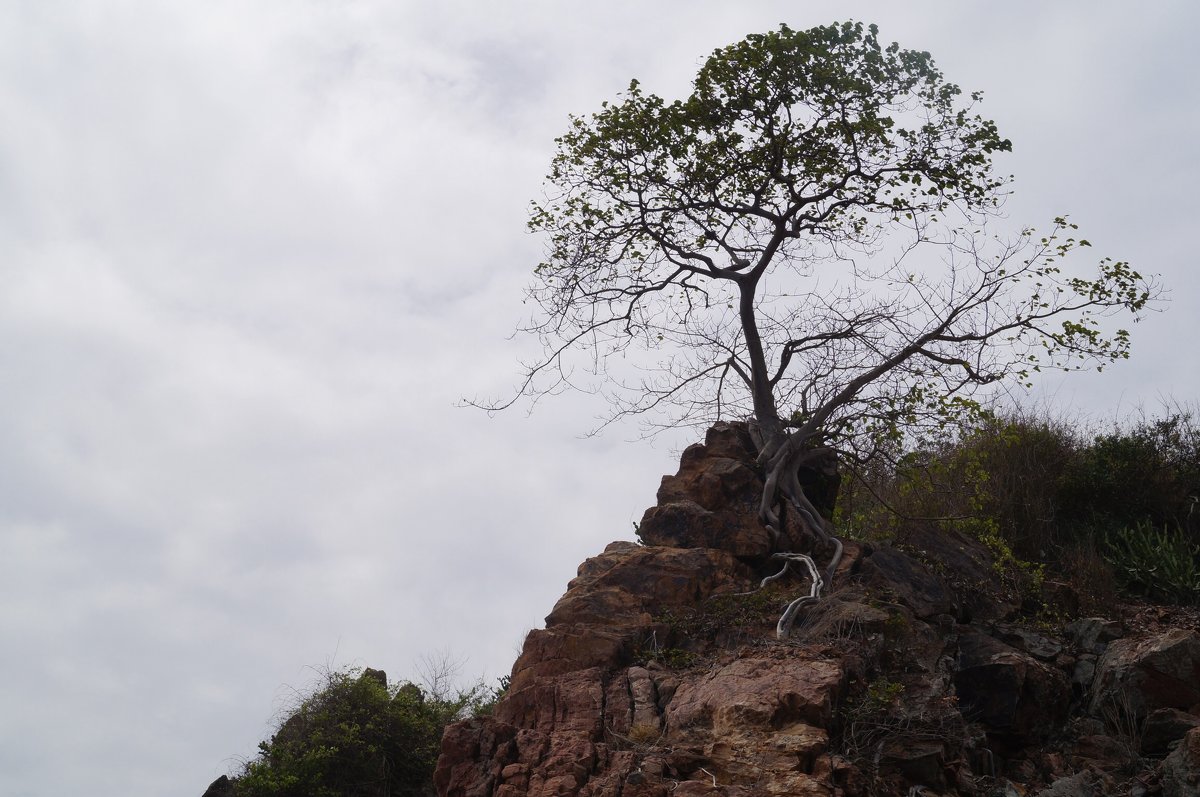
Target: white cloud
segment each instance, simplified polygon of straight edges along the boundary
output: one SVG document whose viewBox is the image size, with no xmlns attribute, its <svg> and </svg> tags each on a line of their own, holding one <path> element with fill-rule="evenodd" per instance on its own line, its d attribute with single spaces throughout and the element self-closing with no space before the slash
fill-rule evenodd
<svg viewBox="0 0 1200 797">
<path fill-rule="evenodd" d="M 67 794 L 104 781 L 131 795 L 195 794 L 264 736 L 282 685 L 308 683 L 310 664 L 361 662 L 411 676 L 418 656 L 445 648 L 469 658 L 467 671 L 501 675 L 523 630 L 540 624 L 581 559 L 630 532 L 689 433 L 632 445 L 633 425 L 581 440 L 601 408 L 591 396 L 562 397 L 494 418 L 453 406 L 460 397 L 507 390 L 526 342 L 504 340 L 524 311 L 520 292 L 541 245 L 524 234 L 524 217 L 569 112 L 588 113 L 638 75 L 653 92 L 678 93 L 710 49 L 785 20 L 797 28 L 849 15 L 880 22 L 884 37 L 931 50 L 952 79 L 987 92 L 984 108 L 1018 147 L 1006 165 L 1018 174 L 1017 222 L 1073 211 L 1100 251 L 1129 259 L 1174 287 L 1174 306 L 1136 330 L 1135 359 L 1076 393 L 1089 410 L 1163 392 L 1195 396 L 1197 376 L 1177 342 L 1195 337 L 1196 303 L 1187 214 L 1196 168 L 1181 151 L 1198 133 L 1189 5 L 1011 4 L 1000 10 L 962 4 L 845 4 L 733 3 L 494 3 L 214 2 L 13 2 L 0 8 L 0 630 L 7 647 L 0 673 L 0 793 Z"/>
</svg>

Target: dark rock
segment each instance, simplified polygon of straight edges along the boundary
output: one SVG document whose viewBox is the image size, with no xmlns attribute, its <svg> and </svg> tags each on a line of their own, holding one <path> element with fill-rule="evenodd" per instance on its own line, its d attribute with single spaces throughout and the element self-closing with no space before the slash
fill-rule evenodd
<svg viewBox="0 0 1200 797">
<path fill-rule="evenodd" d="M 714 512 L 691 500 L 683 500 L 658 505 L 647 510 L 638 526 L 638 536 L 646 545 L 679 548 L 718 548 L 740 557 L 760 557 L 769 554 L 772 549 L 771 535 L 768 529 L 751 516 L 723 511 Z"/>
<path fill-rule="evenodd" d="M 1044 661 L 1054 660 L 1063 650 L 1063 644 L 1029 629 L 1009 624 L 1003 623 L 997 625 L 995 629 L 996 636 L 1006 643 Z"/>
<path fill-rule="evenodd" d="M 1088 769 L 1072 775 L 1058 779 L 1047 788 L 1037 793 L 1037 797 L 1094 797 L 1094 786 L 1097 780 L 1096 775 Z"/>
<path fill-rule="evenodd" d="M 968 631 L 960 637 L 954 682 L 964 717 L 981 723 L 988 729 L 990 737 L 1007 742 L 1007 746 L 1020 746 L 1044 737 L 1062 724 L 1066 718 L 1069 694 L 1065 675 L 1022 652 L 984 634 Z"/>
<path fill-rule="evenodd" d="M 1012 615 L 1019 607 L 1018 601 L 1007 593 L 1001 582 L 1001 571 L 996 567 L 993 554 L 976 539 L 956 530 L 942 528 L 937 524 L 918 524 L 906 537 L 905 549 L 913 552 L 916 558 L 935 568 L 943 583 L 952 592 L 957 608 L 956 617 L 963 621 L 1000 619 Z"/>
<path fill-rule="evenodd" d="M 1103 716 L 1107 713 L 1120 712 L 1140 721 L 1157 708 L 1173 708 L 1187 711 L 1200 703 L 1200 634 L 1182 629 L 1173 629 L 1151 637 L 1118 639 L 1109 644 L 1098 664 L 1090 711 L 1095 716 Z"/>
<path fill-rule="evenodd" d="M 233 797 L 234 793 L 234 784 L 228 776 L 222 775 L 211 783 L 202 796 L 203 797 Z"/>
<path fill-rule="evenodd" d="M 695 444 L 684 450 L 677 474 L 664 476 L 657 494 L 657 505 L 647 510 L 638 527 L 638 536 L 647 545 L 681 548 L 711 548 L 723 550 L 742 557 L 760 557 L 772 551 L 772 535 L 758 520 L 757 513 L 763 489 L 763 481 L 754 462 L 754 447 L 745 424 L 719 423 L 709 430 L 705 444 Z"/>
<path fill-rule="evenodd" d="M 890 593 L 898 601 L 909 607 L 918 618 L 929 618 L 939 614 L 958 615 L 958 608 L 953 595 L 942 580 L 925 565 L 909 556 L 890 548 L 881 548 L 872 552 L 861 564 L 859 577 L 864 585 Z"/>
<path fill-rule="evenodd" d="M 884 741 L 880 754 L 880 769 L 885 772 L 892 771 L 901 773 L 910 781 L 937 790 L 943 789 L 946 784 L 944 772 L 945 754 L 943 742 L 921 738 L 913 734 L 897 733 Z"/>
<path fill-rule="evenodd" d="M 1066 626 L 1065 631 L 1072 640 L 1077 651 L 1098 654 L 1102 653 L 1110 641 L 1121 638 L 1125 635 L 1125 630 L 1119 621 L 1093 617 L 1076 620 Z"/>
<path fill-rule="evenodd" d="M 1081 736 L 1075 739 L 1068 749 L 1070 758 L 1077 768 L 1090 768 L 1100 772 L 1113 772 L 1130 768 L 1137 761 L 1137 752 L 1129 739 L 1117 738 L 1106 734 L 1101 734 Z"/>
<path fill-rule="evenodd" d="M 1195 797 L 1200 794 L 1200 727 L 1189 731 L 1177 748 L 1164 760 L 1161 770 L 1162 789 L 1164 797 Z"/>
<path fill-rule="evenodd" d="M 1141 751 L 1143 755 L 1155 757 L 1166 755 L 1172 744 L 1182 738 L 1194 727 L 1200 727 L 1200 717 L 1173 708 L 1161 708 L 1153 711 L 1146 717 L 1141 736 Z"/>
</svg>

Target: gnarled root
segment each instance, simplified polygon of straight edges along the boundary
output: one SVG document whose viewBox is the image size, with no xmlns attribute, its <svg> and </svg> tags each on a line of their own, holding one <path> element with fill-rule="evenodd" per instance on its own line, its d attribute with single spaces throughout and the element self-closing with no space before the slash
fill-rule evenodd
<svg viewBox="0 0 1200 797">
<path fill-rule="evenodd" d="M 760 518 L 771 532 L 774 540 L 783 538 L 781 516 L 784 509 L 789 508 L 797 515 L 805 532 L 814 542 L 814 549 L 832 545 L 834 552 L 822 578 L 813 559 L 809 555 L 790 552 L 775 553 L 772 557 L 785 560 L 784 567 L 776 574 L 763 580 L 759 588 L 785 574 L 792 562 L 803 562 L 808 568 L 811 582 L 809 594 L 793 601 L 779 619 L 776 630 L 777 638 L 786 639 L 797 615 L 802 608 L 820 601 L 822 590 L 830 585 L 843 554 L 843 546 L 840 540 L 829 531 L 820 513 L 805 494 L 797 474 L 801 467 L 833 453 L 828 449 L 802 449 L 793 437 L 775 448 L 769 459 L 760 510 Z"/>
</svg>

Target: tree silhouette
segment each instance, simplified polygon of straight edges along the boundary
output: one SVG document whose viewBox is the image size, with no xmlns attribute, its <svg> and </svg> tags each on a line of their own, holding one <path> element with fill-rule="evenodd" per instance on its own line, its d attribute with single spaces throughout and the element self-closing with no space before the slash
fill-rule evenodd
<svg viewBox="0 0 1200 797">
<path fill-rule="evenodd" d="M 663 410 L 669 424 L 706 423 L 721 417 L 751 417 L 766 481 L 760 516 L 776 530 L 781 506 L 796 510 L 818 542 L 832 539 L 798 481 L 797 470 L 829 456 L 860 463 L 880 454 L 906 433 L 942 429 L 978 409 L 978 389 L 1002 382 L 1028 383 L 1034 370 L 1096 368 L 1128 356 L 1129 334 L 1102 326 L 1105 315 L 1143 310 L 1157 288 L 1123 262 L 1104 258 L 1086 276 L 1067 270 L 1068 256 L 1089 245 L 1063 217 L 1043 236 L 1026 229 L 1006 239 L 987 231 L 1007 192 L 1008 180 L 993 173 L 993 155 L 1012 149 L 991 121 L 975 113 L 981 94 L 965 95 L 937 69 L 929 54 L 879 44 L 876 27 L 851 22 L 797 31 L 784 26 L 715 51 L 699 71 L 689 97 L 669 102 L 631 83 L 627 91 L 589 117 L 574 117 L 557 145 L 543 200 L 534 203 L 529 227 L 549 241 L 528 296 L 539 313 L 524 330 L 540 337 L 545 356 L 527 366 L 516 398 L 579 387 L 605 392 L 615 417 Z"/>
</svg>

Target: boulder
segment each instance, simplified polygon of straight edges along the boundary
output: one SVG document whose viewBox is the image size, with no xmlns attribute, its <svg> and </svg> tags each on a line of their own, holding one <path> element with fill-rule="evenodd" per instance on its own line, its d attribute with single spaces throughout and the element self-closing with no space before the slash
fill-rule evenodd
<svg viewBox="0 0 1200 797">
<path fill-rule="evenodd" d="M 693 726 L 711 728 L 716 734 L 746 727 L 777 727 L 798 721 L 826 727 L 844 683 L 844 671 L 837 661 L 808 658 L 786 649 L 781 653 L 752 655 L 734 660 L 701 678 L 680 684 L 665 712 L 669 736 L 677 737 Z"/>
<path fill-rule="evenodd" d="M 1101 717 L 1114 713 L 1124 713 L 1139 722 L 1155 709 L 1168 708 L 1190 711 L 1200 705 L 1200 635 L 1184 629 L 1172 629 L 1149 637 L 1116 639 L 1108 645 L 1097 665 L 1090 710 L 1093 716 Z"/>
<path fill-rule="evenodd" d="M 585 624 L 595 627 L 618 626 L 645 626 L 651 623 L 653 614 L 667 608 L 693 605 L 717 593 L 749 589 L 753 582 L 751 571 L 728 552 L 707 548 L 642 547 L 629 542 L 609 544 L 602 554 L 585 561 L 563 595 L 546 618 L 547 627 Z"/>
<path fill-rule="evenodd" d="M 982 633 L 968 631 L 960 636 L 954 683 L 963 715 L 984 725 L 991 737 L 1018 746 L 1043 738 L 1065 721 L 1068 707 L 1069 689 L 1066 677 L 1061 672 L 1006 644 Z"/>
<path fill-rule="evenodd" d="M 657 494 L 657 505 L 647 510 L 638 526 L 638 536 L 646 545 L 676 548 L 716 548 L 741 557 L 760 557 L 772 551 L 771 533 L 758 521 L 757 512 L 763 489 L 763 479 L 756 469 L 754 447 L 745 424 L 719 423 L 709 430 L 704 444 L 695 444 L 684 450 L 677 474 L 664 476 Z"/>
<path fill-rule="evenodd" d="M 1195 728 L 1187 733 L 1183 740 L 1163 762 L 1160 775 L 1163 797 L 1194 797 L 1200 793 L 1200 728 Z"/>
<path fill-rule="evenodd" d="M 1169 708 L 1161 708 L 1153 711 L 1147 716 L 1141 734 L 1141 753 L 1146 756 L 1157 757 L 1166 755 L 1173 744 L 1184 737 L 1192 728 L 1200 727 L 1200 716 Z"/>
<path fill-rule="evenodd" d="M 959 608 L 952 593 L 947 586 L 928 566 L 901 552 L 891 548 L 878 548 L 862 560 L 859 577 L 864 585 L 894 596 L 896 600 L 910 608 L 918 618 L 924 619 L 943 614 L 958 615 Z"/>
<path fill-rule="evenodd" d="M 1094 797 L 1095 792 L 1093 788 L 1097 780 L 1096 775 L 1089 770 L 1085 770 L 1075 774 L 1055 780 L 1049 787 L 1038 792 L 1037 797 Z"/>
</svg>

